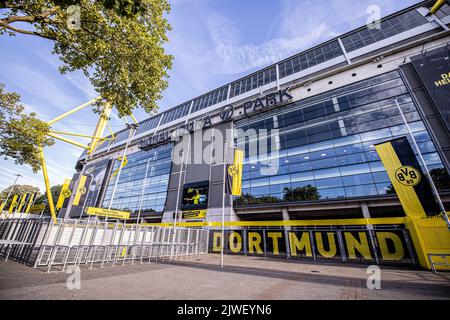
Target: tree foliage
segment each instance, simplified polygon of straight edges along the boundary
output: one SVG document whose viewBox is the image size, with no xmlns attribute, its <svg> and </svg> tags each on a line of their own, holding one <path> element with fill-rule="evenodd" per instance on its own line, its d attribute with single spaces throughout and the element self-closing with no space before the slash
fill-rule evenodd
<svg viewBox="0 0 450 320">
<path fill-rule="evenodd" d="M 56 185 L 51 187 L 51 192 L 54 204 L 55 207 L 62 189 L 62 185 Z M 46 193 L 40 196 L 41 197 L 36 198 L 35 205 L 39 205 L 44 203 L 48 203 L 48 198 L 46 194 Z M 49 206 L 47 206 L 45 212 L 49 212 Z"/>
<path fill-rule="evenodd" d="M 39 145 L 44 147 L 53 145 L 54 141 L 46 135 L 49 130 L 48 124 L 36 118 L 36 114 L 32 113 L 28 114 L 24 112 L 24 107 L 20 103 L 20 96 L 16 93 L 9 93 L 4 91 L 4 85 L 0 83 L 0 155 L 6 159 L 13 158 L 17 164 L 27 164 L 31 166 L 34 172 L 38 171 L 40 167 Z"/>
<path fill-rule="evenodd" d="M 39 188 L 31 186 L 32 185 L 16 185 L 15 184 L 14 189 L 12 185 L 0 192 L 0 203 L 6 200 L 10 191 L 13 188 L 11 195 L 7 202 L 4 206 L 4 208 L 9 208 L 12 202 L 14 195 L 18 195 L 19 197 L 17 200 L 18 201 L 21 196 L 27 193 L 32 193 L 30 194 L 39 193 Z"/>
<path fill-rule="evenodd" d="M 98 104 L 107 101 L 116 107 L 120 116 L 129 115 L 133 109 L 139 106 L 149 112 L 157 109 L 156 101 L 161 98 L 161 93 L 167 86 L 167 70 L 171 67 L 172 57 L 167 55 L 163 46 L 168 40 L 166 33 L 171 28 L 164 15 L 171 9 L 167 0 L 103 0 L 99 1 L 83 0 L 76 1 L 66 0 L 35 0 L 33 1 L 3 1 L 0 20 L 0 33 L 14 35 L 18 33 L 38 36 L 54 42 L 53 53 L 58 55 L 63 64 L 60 68 L 61 73 L 80 70 L 89 78 L 94 87 L 103 99 Z M 22 27 L 25 22 L 26 27 Z"/>
<path fill-rule="evenodd" d="M 130 115 L 137 106 L 141 107 L 149 113 L 157 109 L 156 101 L 161 98 L 161 93 L 167 86 L 167 70 L 171 67 L 172 57 L 167 55 L 163 46 L 168 41 L 166 33 L 171 28 L 164 16 L 171 8 L 166 0 L 101 0 L 97 1 L 85 0 L 52 0 L 15 1 L 1 0 L 0 5 L 0 34 L 13 36 L 23 34 L 41 37 L 54 42 L 53 53 L 58 55 L 62 63 L 60 70 L 63 74 L 70 71 L 81 70 L 89 79 L 102 98 L 97 101 L 97 106 L 103 106 L 106 101 L 117 109 L 120 116 Z M 35 173 L 40 168 L 38 146 L 47 147 L 55 142 L 45 136 L 49 130 L 48 125 L 36 118 L 36 114 L 25 114 L 18 94 L 4 92 L 4 85 L 0 83 L 0 156 L 15 159 L 16 163 L 30 165 Z"/>
<path fill-rule="evenodd" d="M 39 188 L 31 186 L 32 185 L 15 185 L 13 189 L 12 195 L 22 195 L 26 193 L 39 193 Z M 4 198 L 3 199 L 7 197 L 10 191 L 13 186 L 11 185 L 3 190 L 0 194 L 0 198 Z"/>
</svg>

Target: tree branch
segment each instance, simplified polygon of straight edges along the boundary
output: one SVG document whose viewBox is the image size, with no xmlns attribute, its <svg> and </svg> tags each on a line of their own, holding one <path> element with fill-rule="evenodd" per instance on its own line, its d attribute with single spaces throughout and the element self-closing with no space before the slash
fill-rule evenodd
<svg viewBox="0 0 450 320">
<path fill-rule="evenodd" d="M 60 8 L 58 5 L 42 13 L 43 14 L 33 15 L 17 16 L 17 15 L 4 18 L 0 19 L 0 26 L 1 26 L 12 31 L 24 34 L 32 35 L 36 35 L 45 38 L 54 40 L 54 38 L 48 36 L 44 36 L 44 35 L 35 31 L 24 30 L 11 26 L 11 23 L 18 22 L 25 22 L 31 24 L 38 21 L 44 21 L 44 23 L 51 24 L 52 21 L 48 18 L 55 14 Z"/>
<path fill-rule="evenodd" d="M 38 32 L 34 31 L 25 30 L 17 28 L 6 23 L 1 20 L 0 21 L 0 27 L 3 27 L 12 31 L 23 34 L 39 36 L 40 37 L 52 40 L 55 40 L 55 38 L 42 34 Z"/>
</svg>

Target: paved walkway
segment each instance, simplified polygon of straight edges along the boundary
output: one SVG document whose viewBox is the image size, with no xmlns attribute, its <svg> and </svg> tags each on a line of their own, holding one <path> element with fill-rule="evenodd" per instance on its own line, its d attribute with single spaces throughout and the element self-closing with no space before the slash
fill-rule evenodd
<svg viewBox="0 0 450 320">
<path fill-rule="evenodd" d="M 366 266 L 307 262 L 308 261 L 292 262 L 281 260 L 236 256 L 225 256 L 225 268 L 220 269 L 218 265 L 220 257 L 216 255 L 208 255 L 195 260 L 159 263 L 148 263 L 131 265 L 89 269 L 82 267 L 80 274 L 81 289 L 68 290 L 67 279 L 72 275 L 60 272 L 45 273 L 41 270 L 34 269 L 17 263 L 0 261 L 0 299 L 184 299 L 243 299 L 247 300 L 256 299 L 270 300 L 279 299 L 450 299 L 450 273 L 441 273 L 436 275 L 426 271 L 381 267 L 381 290 L 368 290 L 366 283 L 367 279 Z"/>
</svg>

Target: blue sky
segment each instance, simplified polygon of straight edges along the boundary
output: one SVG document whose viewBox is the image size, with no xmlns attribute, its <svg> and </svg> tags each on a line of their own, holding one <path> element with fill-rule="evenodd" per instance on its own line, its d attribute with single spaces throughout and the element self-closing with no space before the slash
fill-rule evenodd
<svg viewBox="0 0 450 320">
<path fill-rule="evenodd" d="M 318 0 L 314 1 L 288 0 L 274 1 L 262 0 L 172 0 L 172 9 L 167 18 L 174 29 L 168 34 L 170 41 L 166 46 L 168 52 L 174 56 L 174 64 L 170 72 L 169 87 L 163 94 L 163 99 L 159 102 L 160 110 L 165 110 L 279 60 L 365 24 L 369 16 L 366 10 L 371 5 L 380 6 L 382 17 L 418 2 L 410 0 L 362 0 L 358 1 L 342 0 Z M 97 96 L 89 81 L 79 72 L 62 75 L 56 70 L 60 64 L 58 57 L 51 54 L 53 44 L 47 40 L 25 35 L 19 35 L 15 37 L 0 36 L 0 82 L 5 83 L 7 91 L 14 91 L 20 94 L 27 110 L 36 112 L 42 120 L 49 120 Z M 52 185 L 59 184 L 66 178 L 72 178 L 75 163 L 82 150 L 58 141 L 54 146 L 45 151 Z M 18 183 L 36 185 L 44 192 L 42 173 L 33 174 L 30 167 L 15 165 L 13 160 L 0 159 L 0 191 L 12 184 L 15 172 L 24 175 Z M 52 126 L 55 130 L 72 131 L 89 134 L 94 130 L 96 121 L 94 114 L 88 109 Z M 124 122 L 114 117 L 111 123 L 114 130 L 121 130 Z M 135 114 L 139 121 L 146 118 L 146 114 L 139 110 Z"/>
</svg>

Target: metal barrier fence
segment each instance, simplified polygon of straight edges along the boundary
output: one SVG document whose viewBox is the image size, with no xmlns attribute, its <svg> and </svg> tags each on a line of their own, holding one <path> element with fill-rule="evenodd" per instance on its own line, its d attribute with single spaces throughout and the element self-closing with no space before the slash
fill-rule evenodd
<svg viewBox="0 0 450 320">
<path fill-rule="evenodd" d="M 129 263 L 134 264 L 134 262 L 155 261 L 168 259 L 173 260 L 187 258 L 207 253 L 208 241 L 208 234 L 206 230 L 196 229 L 151 227 L 139 225 L 126 225 L 122 223 L 107 223 L 98 221 L 80 220 L 64 220 L 55 225 L 51 224 L 42 243 L 39 254 L 35 263 L 35 267 L 46 267 L 49 272 L 53 266 L 61 266 L 61 272 L 69 265 L 88 265 L 91 269 L 95 263 L 102 267 L 106 264 Z"/>
<path fill-rule="evenodd" d="M 450 262 L 449 257 L 450 259 L 450 254 L 428 254 L 428 258 L 430 263 L 432 272 L 437 274 L 438 272 L 436 268 L 436 266 L 440 267 L 444 267 L 445 265 L 445 269 L 443 270 L 450 270 Z M 432 258 L 439 258 L 440 260 L 441 261 L 436 261 Z"/>
<path fill-rule="evenodd" d="M 40 268 L 45 268 L 48 272 L 55 268 L 63 272 L 70 265 L 78 266 L 86 265 L 92 268 L 94 264 L 102 266 L 109 264 L 111 265 L 149 261 L 188 259 L 208 252 L 209 234 L 207 230 L 188 228 L 174 228 L 137 225 L 127 225 L 119 222 L 113 223 L 85 220 L 58 220 L 57 225 L 48 219 L 1 219 L 0 224 L 0 239 L 5 241 L 0 242 L 1 247 L 0 255 L 33 265 Z"/>
<path fill-rule="evenodd" d="M 0 219 L 0 255 L 5 257 L 6 260 L 10 259 L 24 263 L 31 264 L 38 250 L 41 241 L 49 222 L 47 219 L 39 219 L 33 218 L 25 219 L 12 218 L 8 219 Z"/>
</svg>

